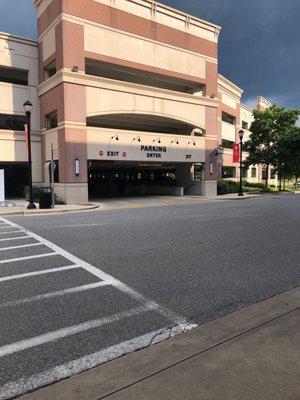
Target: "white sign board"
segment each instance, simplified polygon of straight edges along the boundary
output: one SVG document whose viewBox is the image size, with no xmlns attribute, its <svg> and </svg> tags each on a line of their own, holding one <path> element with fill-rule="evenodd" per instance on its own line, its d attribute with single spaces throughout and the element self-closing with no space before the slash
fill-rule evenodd
<svg viewBox="0 0 300 400">
<path fill-rule="evenodd" d="M 4 179 L 4 170 L 0 170 L 0 202 L 4 202 L 5 198 L 5 194 Z"/>
<path fill-rule="evenodd" d="M 205 139 L 198 137 L 161 134 L 146 134 L 134 132 L 130 133 L 128 131 L 124 132 L 106 131 L 101 129 L 88 131 L 88 158 L 92 160 L 130 161 L 143 162 L 187 162 L 191 163 L 200 162 L 205 162 Z"/>
</svg>

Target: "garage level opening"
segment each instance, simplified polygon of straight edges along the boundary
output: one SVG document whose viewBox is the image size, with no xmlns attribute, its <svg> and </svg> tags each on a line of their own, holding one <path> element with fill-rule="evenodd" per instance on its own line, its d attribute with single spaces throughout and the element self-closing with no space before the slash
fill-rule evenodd
<svg viewBox="0 0 300 400">
<path fill-rule="evenodd" d="M 160 164 L 150 163 L 123 163 L 90 161 L 88 170 L 89 186 L 89 196 L 90 200 L 102 198 L 107 198 L 137 196 L 168 195 L 179 196 L 184 194 L 185 186 L 188 186 L 189 182 L 183 182 L 182 177 L 182 164 L 175 164 L 164 163 Z M 187 168 L 190 169 L 190 165 L 187 164 Z"/>
</svg>

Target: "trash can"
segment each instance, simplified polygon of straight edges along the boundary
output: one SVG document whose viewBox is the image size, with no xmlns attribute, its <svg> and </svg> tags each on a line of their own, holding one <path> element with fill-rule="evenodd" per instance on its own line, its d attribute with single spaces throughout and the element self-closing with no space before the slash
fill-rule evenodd
<svg viewBox="0 0 300 400">
<path fill-rule="evenodd" d="M 39 204 L 39 208 L 42 209 L 51 209 L 52 207 L 52 202 L 51 189 L 47 190 L 45 190 L 40 193 Z"/>
</svg>

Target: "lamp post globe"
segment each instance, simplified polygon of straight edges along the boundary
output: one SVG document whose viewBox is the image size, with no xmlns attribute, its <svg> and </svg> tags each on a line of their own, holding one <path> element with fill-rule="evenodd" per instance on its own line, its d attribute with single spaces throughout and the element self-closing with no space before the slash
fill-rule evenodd
<svg viewBox="0 0 300 400">
<path fill-rule="evenodd" d="M 243 177 L 243 166 L 242 162 L 243 150 L 243 145 L 244 131 L 242 130 L 240 130 L 238 134 L 240 139 L 240 184 L 238 196 L 241 197 L 243 197 L 244 196 L 243 189 L 242 181 Z"/>
<path fill-rule="evenodd" d="M 26 116 L 28 115 L 26 114 L 31 114 L 33 107 L 33 106 L 31 102 L 27 100 L 23 105 Z"/>
<path fill-rule="evenodd" d="M 32 103 L 31 102 L 27 100 L 23 105 L 27 121 L 27 141 L 28 163 L 28 169 L 29 185 L 28 183 L 29 189 L 29 202 L 27 208 L 28 209 L 36 209 L 36 207 L 34 203 L 33 195 L 32 176 L 32 165 L 31 144 L 31 115 L 33 107 Z"/>
</svg>

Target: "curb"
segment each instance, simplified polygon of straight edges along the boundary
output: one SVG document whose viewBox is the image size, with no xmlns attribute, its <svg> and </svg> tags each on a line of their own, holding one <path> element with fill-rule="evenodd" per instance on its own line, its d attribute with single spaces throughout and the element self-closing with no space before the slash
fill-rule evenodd
<svg viewBox="0 0 300 400">
<path fill-rule="evenodd" d="M 214 199 L 218 200 L 244 200 L 260 198 L 276 196 L 285 195 L 296 195 L 299 193 L 293 192 L 278 192 L 280 193 L 274 192 L 276 193 L 271 193 L 252 195 L 242 197 L 224 198 L 219 198 L 222 196 L 220 196 Z"/>
<path fill-rule="evenodd" d="M 81 208 L 73 209 L 59 210 L 53 209 L 53 211 L 47 210 L 42 210 L 38 212 L 33 211 L 13 211 L 5 213 L 0 213 L 0 219 L 1 217 L 10 216 L 29 216 L 50 215 L 55 215 L 69 213 L 73 213 L 86 211 L 98 209 L 101 205 L 90 205 L 92 206 L 88 206 Z"/>
<path fill-rule="evenodd" d="M 273 194 L 269 194 L 265 195 L 261 195 L 251 196 L 242 197 L 224 198 L 216 198 L 216 200 L 221 201 L 233 201 L 231 200 L 238 201 L 243 201 L 253 199 L 267 197 L 273 196 Z"/>
<path fill-rule="evenodd" d="M 269 197 L 275 195 L 273 194 L 269 194 L 261 195 L 263 194 L 260 194 L 256 195 L 252 195 L 241 197 L 226 197 L 222 198 L 222 196 L 219 196 L 215 198 L 215 200 L 222 201 L 233 201 L 231 200 L 240 201 L 252 199 L 265 197 Z"/>
</svg>

